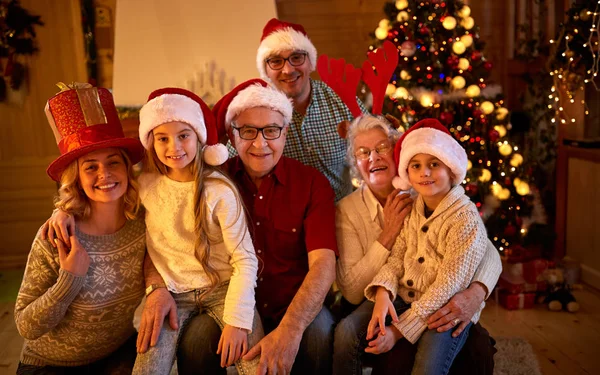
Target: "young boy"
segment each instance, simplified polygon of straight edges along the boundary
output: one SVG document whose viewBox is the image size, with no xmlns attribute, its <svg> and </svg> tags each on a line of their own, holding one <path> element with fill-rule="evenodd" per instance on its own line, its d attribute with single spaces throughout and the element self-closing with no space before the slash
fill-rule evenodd
<svg viewBox="0 0 600 375">
<path fill-rule="evenodd" d="M 433 119 L 425 119 L 416 124 L 404 134 L 395 147 L 395 159 L 398 166 L 398 174 L 393 181 L 396 188 L 407 190 L 412 187 L 417 195 L 411 211 L 385 265 L 365 290 L 365 296 L 376 303 L 367 333 L 367 340 L 371 340 L 366 351 L 380 352 L 390 350 L 397 341 L 403 338 L 418 346 L 412 374 L 447 374 L 452 362 L 466 341 L 470 325 L 457 337 L 452 337 L 452 330 L 440 333 L 434 330 L 426 330 L 428 317 L 444 305 L 454 294 L 467 288 L 484 253 L 487 239 L 485 227 L 474 204 L 469 200 L 460 184 L 465 179 L 468 158 L 465 151 L 442 124 Z M 406 304 L 398 316 L 392 302 L 398 295 Z M 393 321 L 390 326 L 385 326 L 385 318 L 389 312 Z M 480 309 L 473 317 L 471 324 L 478 321 L 483 304 Z"/>
</svg>

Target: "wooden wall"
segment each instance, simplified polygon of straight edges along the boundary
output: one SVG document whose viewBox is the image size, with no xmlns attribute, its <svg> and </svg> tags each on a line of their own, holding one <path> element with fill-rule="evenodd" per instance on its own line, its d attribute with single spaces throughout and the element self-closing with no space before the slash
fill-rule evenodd
<svg viewBox="0 0 600 375">
<path fill-rule="evenodd" d="M 0 269 L 24 265 L 30 246 L 38 228 L 51 213 L 53 207 L 52 200 L 56 190 L 56 184 L 44 173 L 47 166 L 58 154 L 55 141 L 43 111 L 46 101 L 58 91 L 55 84 L 60 81 L 67 83 L 74 81 L 86 82 L 87 78 L 79 2 L 78 0 L 55 0 L 51 1 L 21 0 L 21 5 L 33 14 L 41 15 L 45 27 L 36 27 L 39 53 L 25 61 L 29 69 L 29 79 L 27 91 L 16 93 L 24 99 L 16 103 L 0 103 L 0 177 Z"/>
</svg>

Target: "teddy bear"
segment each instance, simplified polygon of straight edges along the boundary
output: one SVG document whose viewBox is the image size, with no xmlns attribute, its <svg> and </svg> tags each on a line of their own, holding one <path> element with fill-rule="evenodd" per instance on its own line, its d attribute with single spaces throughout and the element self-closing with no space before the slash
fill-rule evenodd
<svg viewBox="0 0 600 375">
<path fill-rule="evenodd" d="M 578 311 L 580 307 L 575 298 L 572 294 L 568 285 L 564 280 L 562 270 L 555 268 L 549 268 L 544 271 L 542 275 L 547 284 L 547 292 L 541 297 L 545 297 L 542 302 L 547 304 L 550 311 L 560 311 L 564 309 L 570 312 L 574 312 Z"/>
</svg>

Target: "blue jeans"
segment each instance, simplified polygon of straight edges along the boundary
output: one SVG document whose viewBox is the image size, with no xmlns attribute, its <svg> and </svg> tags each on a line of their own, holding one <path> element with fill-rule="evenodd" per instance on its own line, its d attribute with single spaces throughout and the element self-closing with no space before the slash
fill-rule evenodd
<svg viewBox="0 0 600 375">
<path fill-rule="evenodd" d="M 220 357 L 215 354 L 221 331 L 207 319 L 197 315 L 191 319 L 184 331 L 178 349 L 178 366 L 179 374 L 198 373 L 199 368 L 207 374 L 216 374 L 221 373 L 219 363 Z M 323 307 L 313 321 L 304 332 L 292 370 L 292 374 L 331 374 L 331 362 L 333 351 L 333 335 L 335 323 L 333 316 L 327 308 Z"/>
<path fill-rule="evenodd" d="M 333 364 L 333 375 L 357 375 L 362 374 L 362 365 L 363 359 L 368 358 L 372 360 L 377 360 L 377 356 L 369 353 L 365 353 L 364 350 L 367 346 L 366 335 L 369 321 L 371 320 L 374 303 L 368 300 L 366 300 L 351 313 L 340 321 L 335 329 L 334 341 Z M 406 304 L 398 298 L 394 301 L 394 305 L 398 311 Z"/>
<path fill-rule="evenodd" d="M 440 333 L 434 330 L 426 330 L 419 339 L 417 343 L 417 352 L 415 358 L 415 362 L 412 371 L 412 375 L 442 374 L 443 375 L 448 374 L 454 360 L 464 345 L 471 327 L 472 323 L 469 324 L 458 337 L 452 337 L 453 329 Z"/>
</svg>

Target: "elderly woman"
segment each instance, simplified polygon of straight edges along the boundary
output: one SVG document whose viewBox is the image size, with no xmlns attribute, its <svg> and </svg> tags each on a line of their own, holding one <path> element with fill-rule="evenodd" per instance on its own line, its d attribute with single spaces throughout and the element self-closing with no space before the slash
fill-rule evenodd
<svg viewBox="0 0 600 375">
<path fill-rule="evenodd" d="M 336 326 L 334 345 L 334 374 L 360 374 L 363 357 L 372 355 L 363 353 L 368 344 L 364 339 L 373 308 L 373 303 L 364 299 L 364 290 L 387 260 L 412 203 L 408 194 L 398 194 L 400 190 L 394 190 L 392 180 L 397 173 L 393 155 L 394 146 L 400 135 L 384 118 L 365 115 L 353 121 L 348 132 L 348 149 L 347 156 L 353 175 L 361 181 L 359 189 L 340 201 L 337 207 L 336 219 L 338 244 L 340 255 L 337 265 L 337 281 L 347 305 L 354 305 L 355 309 Z M 429 318 L 427 327 L 443 332 L 454 328 L 453 335 L 458 335 L 468 324 L 496 283 L 501 271 L 499 255 L 489 240 L 486 253 L 468 289 L 455 295 L 447 304 Z M 488 333 L 477 323 L 469 330 L 469 337 L 463 349 L 454 362 L 451 373 L 492 374 L 494 348 Z M 388 365 L 394 374 L 403 371 L 410 373 L 416 348 L 405 340 L 400 340 L 393 348 L 385 348 L 380 352 L 369 350 L 375 354 L 388 353 L 375 359 L 374 370 L 384 372 Z"/>
<path fill-rule="evenodd" d="M 48 168 L 48 175 L 61 184 L 55 206 L 75 218 L 75 227 L 65 241 L 44 239 L 43 229 L 39 231 L 33 243 L 15 306 L 15 318 L 18 331 L 25 339 L 17 374 L 130 374 L 136 357 L 135 344 L 136 334 L 133 325 L 133 315 L 144 294 L 143 265 L 145 250 L 145 225 L 136 215 L 139 205 L 137 189 L 133 177 L 133 164 L 138 162 L 144 153 L 140 141 L 124 137 L 111 94 L 107 90 L 88 87 L 69 88 L 65 86 L 64 90 L 49 100 L 46 110 L 47 117 L 59 143 L 61 154 Z"/>
</svg>

